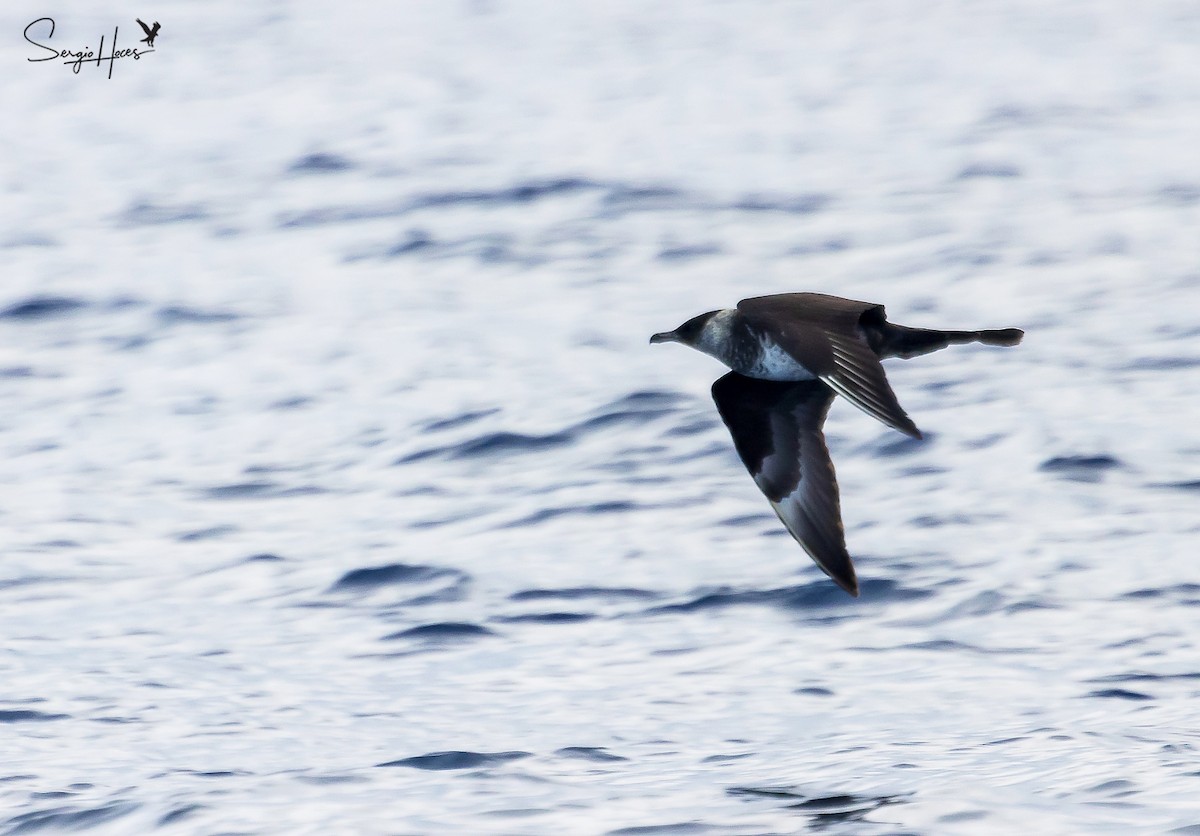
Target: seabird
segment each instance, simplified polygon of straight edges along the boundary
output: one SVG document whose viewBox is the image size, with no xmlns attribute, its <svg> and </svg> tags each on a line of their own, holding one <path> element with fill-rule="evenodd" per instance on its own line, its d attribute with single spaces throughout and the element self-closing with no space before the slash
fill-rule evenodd
<svg viewBox="0 0 1200 836">
<path fill-rule="evenodd" d="M 859 590 L 856 574 L 846 547 L 835 473 L 821 429 L 836 393 L 881 422 L 919 440 L 922 434 L 900 405 L 885 376 L 881 360 L 892 357 L 911 358 L 955 344 L 1018 345 L 1025 333 L 1019 329 L 948 331 L 912 328 L 889 323 L 882 305 L 814 293 L 792 293 L 744 299 L 733 309 L 712 311 L 693 317 L 672 331 L 653 334 L 650 343 L 679 342 L 714 357 L 733 370 L 715 382 L 711 392 L 740 457 L 786 528 L 818 565 L 840 587 L 857 598 Z"/>
</svg>

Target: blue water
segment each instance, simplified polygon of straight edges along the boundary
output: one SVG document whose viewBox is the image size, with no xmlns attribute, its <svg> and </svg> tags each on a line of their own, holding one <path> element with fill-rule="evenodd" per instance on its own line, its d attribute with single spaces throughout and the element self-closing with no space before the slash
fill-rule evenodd
<svg viewBox="0 0 1200 836">
<path fill-rule="evenodd" d="M 643 4 L 419 3 L 403 10 L 310 3 L 164 5 L 156 52 L 108 71 L 31 62 L 20 31 L 44 9 L 6 9 L 0 272 L 0 833 L 797 833 L 1200 832 L 1200 424 L 1194 419 L 1200 380 L 1200 76 L 1194 71 L 1200 16 L 1191 4 L 950 5 Z M 722 369 L 696 351 L 647 344 L 648 335 L 743 297 L 802 289 L 885 303 L 893 320 L 918 327 L 1024 327 L 1021 348 L 959 347 L 888 367 L 895 392 L 927 437 L 916 443 L 837 401 L 826 425 L 863 597 L 841 593 L 785 533 L 737 459 L 707 392 Z M 93 7 L 58 14 L 54 43 L 75 49 L 130 21 Z"/>
</svg>

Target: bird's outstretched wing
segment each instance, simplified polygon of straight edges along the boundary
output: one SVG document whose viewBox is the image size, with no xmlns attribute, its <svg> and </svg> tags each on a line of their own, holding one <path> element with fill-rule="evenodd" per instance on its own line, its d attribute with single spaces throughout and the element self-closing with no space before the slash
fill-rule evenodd
<svg viewBox="0 0 1200 836">
<path fill-rule="evenodd" d="M 919 430 L 900 405 L 888 382 L 881 361 L 868 344 L 859 323 L 865 315 L 883 320 L 885 315 L 882 306 L 813 293 L 796 293 L 746 299 L 738 303 L 738 310 L 752 328 L 771 335 L 781 347 L 841 395 L 863 411 L 887 425 L 916 438 L 922 437 Z"/>
<path fill-rule="evenodd" d="M 712 393 L 719 412 L 731 433 L 738 454 L 786 528 L 825 573 L 851 595 L 858 596 L 858 583 L 853 565 L 846 548 L 835 472 L 821 430 L 835 391 L 821 381 L 779 382 L 752 379 L 731 371 L 713 384 Z"/>
<path fill-rule="evenodd" d="M 900 405 L 888 382 L 881 362 L 862 337 L 830 332 L 828 336 L 834 360 L 834 370 L 819 376 L 832 388 L 860 409 L 887 425 L 915 438 L 922 438 L 921 432 Z"/>
<path fill-rule="evenodd" d="M 153 34 L 150 27 L 145 23 L 139 19 L 135 19 L 140 26 L 143 30 L 146 35 L 149 36 Z"/>
</svg>

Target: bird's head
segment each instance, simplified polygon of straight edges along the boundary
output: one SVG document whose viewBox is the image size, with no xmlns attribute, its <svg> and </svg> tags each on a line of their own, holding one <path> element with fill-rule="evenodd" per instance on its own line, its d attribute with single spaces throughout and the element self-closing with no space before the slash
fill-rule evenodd
<svg viewBox="0 0 1200 836">
<path fill-rule="evenodd" d="M 672 331 L 656 333 L 650 337 L 650 344 L 668 342 L 678 342 L 691 347 L 697 347 L 701 340 L 705 327 L 718 311 L 711 311 L 691 318 Z"/>
</svg>

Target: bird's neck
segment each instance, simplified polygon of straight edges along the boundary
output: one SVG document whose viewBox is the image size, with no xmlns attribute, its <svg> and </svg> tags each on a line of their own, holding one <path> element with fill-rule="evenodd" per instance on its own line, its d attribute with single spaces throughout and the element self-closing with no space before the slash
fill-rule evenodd
<svg viewBox="0 0 1200 836">
<path fill-rule="evenodd" d="M 817 376 L 767 335 L 761 334 L 749 325 L 739 311 L 731 308 L 715 313 L 706 324 L 696 345 L 699 350 L 717 359 L 734 371 L 751 378 L 780 381 L 813 380 Z"/>
<path fill-rule="evenodd" d="M 755 347 L 748 329 L 736 309 L 724 309 L 716 312 L 705 325 L 695 346 L 699 350 L 717 359 L 732 369 L 737 370 L 752 360 L 748 355 Z"/>
</svg>

